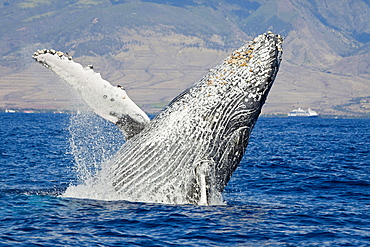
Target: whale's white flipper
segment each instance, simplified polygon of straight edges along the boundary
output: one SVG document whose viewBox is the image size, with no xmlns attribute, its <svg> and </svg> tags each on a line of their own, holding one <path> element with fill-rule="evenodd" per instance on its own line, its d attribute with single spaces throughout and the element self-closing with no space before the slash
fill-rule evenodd
<svg viewBox="0 0 370 247">
<path fill-rule="evenodd" d="M 150 120 L 146 113 L 142 110 L 130 99 L 125 90 L 121 87 L 114 87 L 107 81 L 103 79 L 99 73 L 94 72 L 92 66 L 84 67 L 78 63 L 74 62 L 71 57 L 60 52 L 52 50 L 40 50 L 34 53 L 33 58 L 54 72 L 67 82 L 82 95 L 83 99 L 94 112 L 105 119 L 114 123 L 122 130 L 126 138 L 129 139 L 141 131 L 148 124 Z"/>
</svg>

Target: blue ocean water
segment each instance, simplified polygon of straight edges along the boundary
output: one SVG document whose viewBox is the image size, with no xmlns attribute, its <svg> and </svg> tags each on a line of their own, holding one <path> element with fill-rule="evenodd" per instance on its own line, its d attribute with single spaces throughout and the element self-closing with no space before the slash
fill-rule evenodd
<svg viewBox="0 0 370 247">
<path fill-rule="evenodd" d="M 0 114 L 0 246 L 175 246 L 179 245 L 192 246 L 370 246 L 370 120 L 358 119 L 260 118 L 254 130 L 245 156 L 232 178 L 224 193 L 225 205 L 208 206 L 155 204 L 123 201 L 105 201 L 59 197 L 69 185 L 78 183 L 81 179 L 81 170 L 76 169 L 76 162 L 85 159 L 95 164 L 85 169 L 97 169 L 98 163 L 110 156 L 120 144 L 120 136 L 108 134 L 115 130 L 112 126 L 97 118 L 89 120 L 100 128 L 91 127 L 79 129 L 71 128 L 70 115 L 58 114 Z M 77 145 L 82 145 L 84 138 L 92 144 L 86 145 L 96 156 L 84 157 L 82 152 L 76 152 L 70 142 L 74 133 L 82 137 Z"/>
</svg>

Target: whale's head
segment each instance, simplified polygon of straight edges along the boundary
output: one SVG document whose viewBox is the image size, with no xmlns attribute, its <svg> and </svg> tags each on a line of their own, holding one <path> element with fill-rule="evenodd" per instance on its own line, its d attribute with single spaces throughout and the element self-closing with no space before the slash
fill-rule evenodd
<svg viewBox="0 0 370 247">
<path fill-rule="evenodd" d="M 208 96 L 216 95 L 220 101 L 228 101 L 228 98 L 235 98 L 243 99 L 244 102 L 237 102 L 244 104 L 244 108 L 250 110 L 254 109 L 257 110 L 263 105 L 275 79 L 280 65 L 282 54 L 282 46 L 283 38 L 270 32 L 258 36 L 253 40 L 233 52 L 220 64 L 203 78 L 198 85 L 203 88 L 208 87 L 209 89 Z"/>
<path fill-rule="evenodd" d="M 170 117 L 175 121 L 180 120 L 183 122 L 188 118 L 190 122 L 185 126 L 191 126 L 191 122 L 196 125 L 209 126 L 212 131 L 216 131 L 214 128 L 216 123 L 223 118 L 229 119 L 233 117 L 240 120 L 242 115 L 253 124 L 243 121 L 243 125 L 248 126 L 252 126 L 256 120 L 271 88 L 279 69 L 282 55 L 282 46 L 283 38 L 279 35 L 269 32 L 260 35 L 233 52 L 218 65 L 212 69 L 200 80 L 191 87 L 174 99 L 165 110 L 156 117 L 156 119 L 166 118 L 166 123 Z"/>
<path fill-rule="evenodd" d="M 212 69 L 200 80 L 191 87 L 177 97 L 170 103 L 168 108 L 173 108 L 165 111 L 181 111 L 182 106 L 192 107 L 199 113 L 199 107 L 203 108 L 203 112 L 207 114 L 204 110 L 218 108 L 222 105 L 222 102 L 229 102 L 230 98 L 244 98 L 244 103 L 262 106 L 277 74 L 281 60 L 282 54 L 282 46 L 283 40 L 282 36 L 269 32 L 260 35 L 233 52 L 218 65 Z"/>
</svg>

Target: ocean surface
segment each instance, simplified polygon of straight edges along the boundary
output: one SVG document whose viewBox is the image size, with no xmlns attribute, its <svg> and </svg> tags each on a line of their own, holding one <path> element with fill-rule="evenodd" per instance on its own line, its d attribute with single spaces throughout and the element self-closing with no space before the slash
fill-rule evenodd
<svg viewBox="0 0 370 247">
<path fill-rule="evenodd" d="M 370 246 L 370 119 L 276 118 L 260 118 L 253 132 L 245 155 L 223 194 L 225 205 L 202 206 L 192 205 L 172 205 L 122 201 L 105 201 L 61 196 L 68 187 L 81 183 L 98 170 L 101 163 L 112 155 L 122 143 L 122 136 L 112 125 L 96 117 L 79 118 L 64 114 L 40 114 L 2 113 L 0 119 L 0 246 Z"/>
</svg>

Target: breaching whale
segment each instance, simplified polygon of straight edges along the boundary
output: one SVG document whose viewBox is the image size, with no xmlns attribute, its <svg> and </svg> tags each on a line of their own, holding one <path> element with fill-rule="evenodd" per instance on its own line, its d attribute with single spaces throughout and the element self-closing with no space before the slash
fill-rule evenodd
<svg viewBox="0 0 370 247">
<path fill-rule="evenodd" d="M 244 154 L 250 135 L 277 74 L 281 60 L 283 40 L 281 36 L 268 32 L 257 37 L 232 53 L 191 87 L 172 100 L 170 104 L 152 120 L 131 100 L 122 88 L 113 86 L 101 78 L 100 74 L 94 72 L 91 66 L 84 68 L 63 53 L 52 50 L 39 50 L 33 55 L 34 59 L 55 72 L 81 93 L 84 100 L 97 114 L 114 123 L 122 130 L 127 140 L 116 154 L 109 162 L 109 181 L 122 198 L 128 200 L 180 204 L 189 203 L 207 205 L 220 199 L 221 194 Z"/>
</svg>

